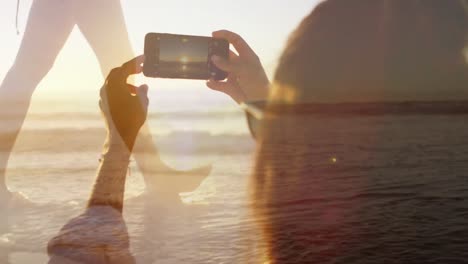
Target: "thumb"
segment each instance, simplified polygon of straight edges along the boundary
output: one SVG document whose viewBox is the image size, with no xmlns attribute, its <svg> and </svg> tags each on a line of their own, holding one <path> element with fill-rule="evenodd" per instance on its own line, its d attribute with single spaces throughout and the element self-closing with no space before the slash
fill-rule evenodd
<svg viewBox="0 0 468 264">
<path fill-rule="evenodd" d="M 146 106 L 147 106 L 149 102 L 148 95 L 148 87 L 145 83 L 144 85 L 139 86 L 136 92 L 137 95 L 140 100 L 140 102 Z"/>
<path fill-rule="evenodd" d="M 147 87 L 149 86 L 145 84 L 140 86 L 139 86 L 137 90 L 137 95 L 143 97 L 147 97 L 149 87 Z"/>
<path fill-rule="evenodd" d="M 215 66 L 216 66 L 220 69 L 227 72 L 233 72 L 235 69 L 234 64 L 227 60 L 219 56 L 215 55 L 214 54 L 211 58 L 211 60 Z"/>
</svg>

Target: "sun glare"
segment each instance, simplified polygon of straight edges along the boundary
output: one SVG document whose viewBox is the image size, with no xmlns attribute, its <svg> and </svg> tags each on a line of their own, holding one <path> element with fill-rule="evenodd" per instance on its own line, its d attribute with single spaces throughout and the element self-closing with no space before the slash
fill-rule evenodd
<svg viewBox="0 0 468 264">
<path fill-rule="evenodd" d="M 189 62 L 189 58 L 187 56 L 183 56 L 180 58 L 180 62 L 186 64 Z"/>
<path fill-rule="evenodd" d="M 271 88 L 271 91 L 269 96 L 271 101 L 281 101 L 284 103 L 294 103 L 298 101 L 298 98 L 297 89 L 294 88 L 290 86 L 278 83 L 274 83 Z"/>
</svg>

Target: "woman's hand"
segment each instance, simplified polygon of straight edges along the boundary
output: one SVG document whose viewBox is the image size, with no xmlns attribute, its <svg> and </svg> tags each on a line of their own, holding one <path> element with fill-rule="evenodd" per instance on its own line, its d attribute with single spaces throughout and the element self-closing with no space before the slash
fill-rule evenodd
<svg viewBox="0 0 468 264">
<path fill-rule="evenodd" d="M 232 44 L 239 55 L 230 50 L 229 60 L 226 60 L 216 55 L 211 58 L 212 62 L 220 69 L 228 72 L 228 77 L 226 81 L 220 81 L 210 80 L 206 83 L 209 88 L 223 92 L 232 97 L 237 103 L 241 103 L 245 101 L 253 101 L 266 100 L 268 95 L 269 80 L 259 59 L 255 52 L 251 48 L 240 36 L 235 33 L 226 30 L 222 30 L 213 32 L 212 37 L 225 39 Z"/>
<path fill-rule="evenodd" d="M 127 83 L 127 78 L 133 74 L 137 74 L 142 72 L 142 64 L 144 61 L 144 56 L 139 56 L 127 62 L 120 67 L 112 70 L 106 80 L 105 85 L 101 88 L 100 95 L 100 107 L 107 126 L 109 138 L 112 141 L 122 139 L 130 151 L 132 150 L 136 137 L 140 129 L 145 122 L 147 117 L 148 99 L 147 95 L 148 87 L 144 85 L 137 87 Z"/>
</svg>

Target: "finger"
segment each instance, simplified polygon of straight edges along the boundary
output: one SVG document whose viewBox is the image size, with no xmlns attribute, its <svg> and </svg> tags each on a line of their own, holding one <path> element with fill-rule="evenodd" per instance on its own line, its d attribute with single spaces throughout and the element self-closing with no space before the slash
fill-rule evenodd
<svg viewBox="0 0 468 264">
<path fill-rule="evenodd" d="M 217 55 L 213 55 L 211 58 L 211 60 L 215 66 L 222 70 L 227 72 L 231 72 L 235 71 L 235 67 L 233 63 Z"/>
<path fill-rule="evenodd" d="M 127 84 L 128 92 L 132 95 L 137 95 L 137 90 L 139 89 L 135 86 L 130 84 Z"/>
<path fill-rule="evenodd" d="M 228 83 L 225 81 L 217 81 L 213 79 L 209 79 L 206 83 L 207 87 L 208 87 L 213 90 L 221 91 L 225 91 L 227 89 Z"/>
<path fill-rule="evenodd" d="M 144 63 L 145 57 L 144 55 L 140 55 L 129 61 L 123 64 L 121 68 L 122 68 L 123 72 L 128 76 L 133 74 L 137 74 L 142 72 L 143 68 L 142 64 Z"/>
<path fill-rule="evenodd" d="M 231 50 L 229 50 L 229 60 L 232 61 L 237 61 L 239 57 L 240 56 Z"/>
<path fill-rule="evenodd" d="M 112 69 L 107 77 L 105 82 L 105 86 L 109 85 L 111 83 L 119 82 L 119 81 L 124 79 L 125 77 L 122 76 L 125 75 L 121 72 L 123 72 L 121 67 L 116 68 Z"/>
<path fill-rule="evenodd" d="M 230 51 L 229 58 L 229 59 L 224 58 L 217 55 L 212 55 L 211 60 L 215 66 L 216 66 L 220 69 L 227 72 L 231 72 L 237 74 L 239 71 L 241 67 L 239 63 L 239 56 L 237 55 L 232 51 Z"/>
<path fill-rule="evenodd" d="M 138 96 L 147 97 L 149 87 L 148 89 L 148 85 L 144 84 L 145 85 L 141 85 L 139 88 L 138 86 L 137 93 Z"/>
<path fill-rule="evenodd" d="M 137 95 L 142 103 L 144 103 L 144 105 L 148 105 L 149 100 L 148 97 L 148 86 L 146 85 L 141 85 L 137 90 Z"/>
<path fill-rule="evenodd" d="M 206 82 L 207 87 L 211 88 L 210 89 L 222 92 L 228 95 L 234 100 L 238 103 L 239 103 L 243 102 L 246 97 L 242 90 L 240 88 L 233 84 L 229 82 L 221 82 L 211 79 Z"/>
<path fill-rule="evenodd" d="M 247 56 L 256 56 L 255 52 L 252 49 L 243 38 L 239 35 L 233 32 L 226 30 L 220 30 L 212 33 L 213 38 L 220 38 L 225 39 L 234 46 L 235 50 L 236 49 L 240 55 Z"/>
<path fill-rule="evenodd" d="M 119 82 L 126 81 L 129 75 L 141 73 L 143 69 L 142 63 L 143 65 L 145 58 L 144 54 L 139 56 L 125 63 L 120 67 L 112 69 L 108 76 L 105 83 L 117 81 Z"/>
</svg>

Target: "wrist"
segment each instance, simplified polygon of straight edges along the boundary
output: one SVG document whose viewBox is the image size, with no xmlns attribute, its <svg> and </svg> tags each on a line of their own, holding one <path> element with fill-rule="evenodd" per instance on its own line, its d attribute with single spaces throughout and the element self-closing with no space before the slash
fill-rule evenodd
<svg viewBox="0 0 468 264">
<path fill-rule="evenodd" d="M 126 167 L 130 164 L 131 154 L 126 146 L 109 145 L 106 150 L 102 153 L 100 158 L 99 161 L 103 163 L 110 164 L 114 164 L 116 168 L 117 167 Z"/>
<path fill-rule="evenodd" d="M 132 151 L 137 137 L 137 133 L 119 133 L 118 131 L 112 130 L 108 133 L 108 134 L 106 142 L 106 145 L 116 150 L 122 150 L 124 147 L 130 154 Z"/>
<path fill-rule="evenodd" d="M 246 92 L 246 96 L 245 100 L 246 102 L 259 101 L 265 101 L 268 99 L 269 93 L 270 84 L 268 80 L 266 81 L 258 82 L 258 84 L 254 87 L 249 88 L 250 92 Z"/>
</svg>

